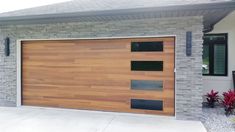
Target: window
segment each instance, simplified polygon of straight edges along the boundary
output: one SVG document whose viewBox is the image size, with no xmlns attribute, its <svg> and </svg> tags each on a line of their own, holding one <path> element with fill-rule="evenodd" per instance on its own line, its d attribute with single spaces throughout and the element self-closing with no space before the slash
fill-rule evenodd
<svg viewBox="0 0 235 132">
<path fill-rule="evenodd" d="M 204 36 L 203 53 L 203 63 L 202 67 L 203 71 L 203 75 L 218 76 L 227 76 L 228 72 L 227 63 L 228 63 L 227 58 L 228 55 L 227 50 L 227 34 L 208 34 Z"/>
<path fill-rule="evenodd" d="M 150 90 L 161 91 L 163 88 L 163 81 L 147 80 L 131 80 L 131 89 L 136 90 Z"/>
<path fill-rule="evenodd" d="M 131 99 L 131 108 L 133 109 L 137 109 L 152 110 L 157 110 L 162 111 L 163 109 L 163 101 L 159 100 L 152 100 L 136 99 Z"/>
<path fill-rule="evenodd" d="M 131 70 L 134 71 L 163 71 L 163 61 L 131 61 Z"/>
<path fill-rule="evenodd" d="M 132 42 L 131 45 L 131 51 L 134 52 L 162 52 L 163 50 L 163 42 Z"/>
</svg>

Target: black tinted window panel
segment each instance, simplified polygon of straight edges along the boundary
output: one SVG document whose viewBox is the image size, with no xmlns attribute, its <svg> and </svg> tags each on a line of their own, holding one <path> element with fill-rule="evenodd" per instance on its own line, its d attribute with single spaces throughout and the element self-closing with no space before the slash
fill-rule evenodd
<svg viewBox="0 0 235 132">
<path fill-rule="evenodd" d="M 163 87 L 163 81 L 147 80 L 131 80 L 131 89 L 136 90 L 153 90 L 162 91 Z"/>
<path fill-rule="evenodd" d="M 131 51 L 134 52 L 157 52 L 155 51 L 159 52 L 163 51 L 163 42 L 132 42 L 131 45 Z"/>
<path fill-rule="evenodd" d="M 224 45 L 218 44 L 214 44 L 214 59 L 213 57 L 214 61 L 214 73 L 212 74 L 222 75 L 226 74 L 226 46 Z"/>
<path fill-rule="evenodd" d="M 162 111 L 163 109 L 163 101 L 159 100 L 151 100 L 135 99 L 131 99 L 131 107 L 132 109 L 136 109 L 151 110 L 155 110 Z"/>
<path fill-rule="evenodd" d="M 163 61 L 131 61 L 131 70 L 134 71 L 163 71 Z"/>
</svg>

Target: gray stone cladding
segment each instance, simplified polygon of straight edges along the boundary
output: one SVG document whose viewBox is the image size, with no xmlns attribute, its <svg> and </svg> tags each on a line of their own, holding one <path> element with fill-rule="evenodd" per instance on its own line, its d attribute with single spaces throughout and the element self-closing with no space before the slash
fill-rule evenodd
<svg viewBox="0 0 235 132">
<path fill-rule="evenodd" d="M 176 36 L 175 56 L 176 60 L 175 65 L 176 69 L 175 78 L 176 83 L 175 90 L 175 114 L 177 119 L 199 120 L 202 114 L 201 101 L 202 103 L 202 72 L 201 68 L 202 62 L 202 56 L 203 18 L 200 16 L 195 16 L 193 17 L 163 18 L 157 19 L 158 18 L 127 20 L 105 21 L 81 22 L 62 23 L 46 24 L 22 25 L 10 25 L 0 26 L 0 105 L 5 106 L 16 106 L 17 86 L 17 74 L 16 65 L 17 61 L 16 54 L 16 49 L 17 40 L 24 39 L 51 39 L 74 38 L 86 38 L 109 37 L 113 37 L 156 36 L 169 36 L 173 35 Z M 186 31 L 192 31 L 192 56 L 188 57 L 186 55 Z M 4 56 L 4 37 L 10 37 L 11 43 L 10 45 L 11 53 L 9 57 Z"/>
</svg>

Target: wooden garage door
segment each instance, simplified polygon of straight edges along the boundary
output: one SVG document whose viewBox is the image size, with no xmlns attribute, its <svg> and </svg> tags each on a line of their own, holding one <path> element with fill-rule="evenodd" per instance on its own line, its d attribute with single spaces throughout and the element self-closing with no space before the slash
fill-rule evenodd
<svg viewBox="0 0 235 132">
<path fill-rule="evenodd" d="M 56 107 L 82 109 L 110 111 L 140 113 L 164 115 L 174 115 L 174 37 L 166 38 L 152 38 L 130 39 L 89 40 L 48 41 L 26 41 L 22 42 L 22 105 Z"/>
</svg>

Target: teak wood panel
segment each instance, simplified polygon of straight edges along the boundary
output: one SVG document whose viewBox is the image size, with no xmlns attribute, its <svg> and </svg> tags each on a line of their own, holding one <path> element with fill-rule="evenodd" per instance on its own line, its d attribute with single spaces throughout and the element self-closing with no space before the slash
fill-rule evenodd
<svg viewBox="0 0 235 132">
<path fill-rule="evenodd" d="M 141 39 L 121 39 L 99 40 L 77 40 L 55 41 L 26 41 L 22 42 L 22 105 L 58 107 L 97 110 L 125 112 L 165 115 L 174 115 L 174 38 L 143 38 Z M 164 45 L 164 52 L 131 52 L 130 46 L 132 41 L 163 41 Z M 164 63 L 163 71 L 148 72 L 142 71 L 131 71 L 131 67 L 130 64 L 132 60 L 144 60 L 163 61 Z M 163 101 L 163 111 L 145 110 L 130 109 L 130 99 L 138 99 L 161 100 Z M 164 86 L 163 91 L 155 91 L 131 90 L 130 86 L 131 80 L 162 80 Z"/>
</svg>

